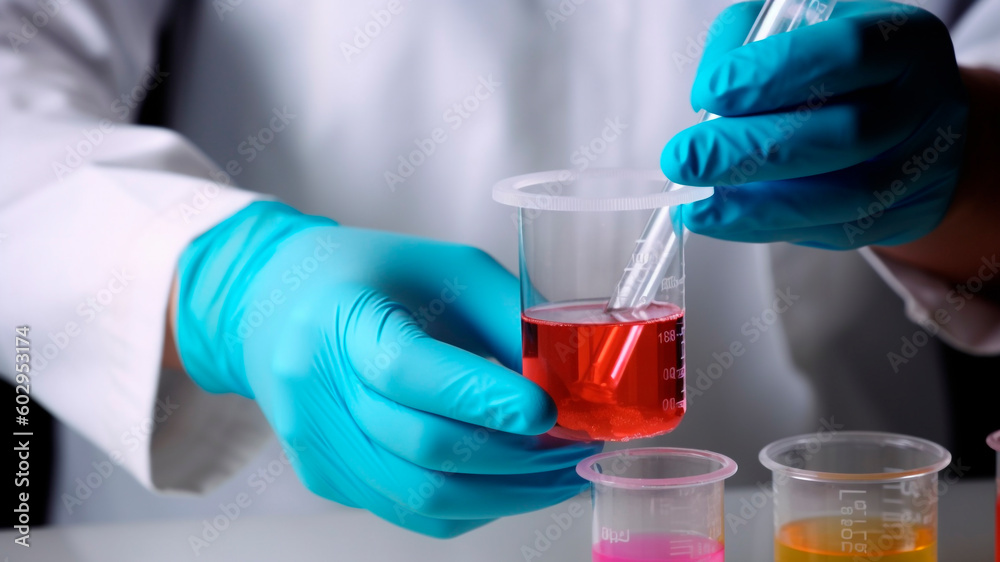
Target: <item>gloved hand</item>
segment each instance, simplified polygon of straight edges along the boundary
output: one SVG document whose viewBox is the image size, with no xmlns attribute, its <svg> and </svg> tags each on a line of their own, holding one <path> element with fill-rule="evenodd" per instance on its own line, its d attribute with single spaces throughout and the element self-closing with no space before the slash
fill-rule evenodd
<svg viewBox="0 0 1000 562">
<path fill-rule="evenodd" d="M 500 517 L 542 508 L 572 497 L 586 487 L 573 468 L 579 460 L 599 450 L 600 444 L 578 444 L 538 436 L 555 425 L 556 407 L 542 389 L 512 370 L 427 335 L 429 330 L 490 353 L 511 369 L 521 368 L 518 281 L 483 252 L 467 247 L 387 233 L 338 226 L 329 219 L 304 215 L 278 202 L 256 202 L 195 240 L 181 256 L 176 317 L 177 350 L 192 379 L 210 392 L 233 392 L 257 400 L 307 489 L 347 506 L 362 507 L 391 522 L 428 535 L 448 538 Z"/>
<path fill-rule="evenodd" d="M 669 178 L 680 184 L 719 186 L 714 197 L 680 208 L 684 223 L 692 231 L 719 238 L 747 242 L 785 241 L 829 249 L 848 249 L 872 244 L 893 245 L 913 241 L 934 229 L 944 217 L 958 182 L 966 138 L 968 105 L 948 30 L 940 20 L 922 9 L 888 2 L 855 1 L 838 3 L 830 20 L 741 47 L 763 3 L 737 3 L 720 16 L 716 27 L 722 30 L 707 44 L 691 95 L 693 106 L 725 117 L 693 126 L 674 137 L 662 152 L 661 167 Z"/>
</svg>

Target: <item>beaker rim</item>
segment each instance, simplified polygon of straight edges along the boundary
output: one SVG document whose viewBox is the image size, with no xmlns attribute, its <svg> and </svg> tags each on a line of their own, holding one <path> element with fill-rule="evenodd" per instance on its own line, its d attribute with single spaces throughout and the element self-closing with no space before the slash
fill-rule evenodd
<svg viewBox="0 0 1000 562">
<path fill-rule="evenodd" d="M 493 199 L 500 203 L 521 208 L 549 211 L 623 211 L 648 210 L 691 203 L 714 195 L 714 187 L 688 186 L 674 184 L 672 189 L 664 191 L 667 179 L 660 170 L 652 170 L 617 168 L 591 168 L 586 170 L 555 170 L 515 176 L 497 182 L 493 188 Z M 554 193 L 530 193 L 523 190 L 529 187 L 546 184 L 568 184 L 579 179 L 606 179 L 626 181 L 650 182 L 650 192 L 639 195 L 617 195 L 605 197 L 583 197 Z"/>
<path fill-rule="evenodd" d="M 586 458 L 577 464 L 576 471 L 580 476 L 594 484 L 599 484 L 614 488 L 629 489 L 652 489 L 697 486 L 723 481 L 737 472 L 737 463 L 725 455 L 708 451 L 694 449 L 680 448 L 646 447 L 605 452 Z M 600 461 L 618 456 L 641 457 L 695 457 L 714 461 L 720 464 L 720 468 L 704 474 L 671 478 L 632 478 L 599 473 L 593 469 L 593 465 Z"/>
<path fill-rule="evenodd" d="M 990 435 L 987 439 L 987 444 L 995 451 L 1000 452 L 1000 429 Z"/>
<path fill-rule="evenodd" d="M 864 431 L 839 431 L 827 434 L 825 443 L 841 442 L 874 443 L 899 447 L 904 446 L 922 450 L 932 455 L 937 460 L 924 466 L 901 471 L 870 473 L 840 473 L 809 470 L 792 467 L 775 460 L 776 453 L 793 445 L 811 442 L 818 439 L 817 434 L 804 434 L 781 439 L 766 446 L 760 451 L 759 460 L 764 466 L 772 471 L 795 479 L 822 482 L 889 482 L 915 478 L 938 472 L 951 464 L 952 457 L 949 451 L 940 445 L 928 440 L 911 436 L 884 432 Z"/>
</svg>

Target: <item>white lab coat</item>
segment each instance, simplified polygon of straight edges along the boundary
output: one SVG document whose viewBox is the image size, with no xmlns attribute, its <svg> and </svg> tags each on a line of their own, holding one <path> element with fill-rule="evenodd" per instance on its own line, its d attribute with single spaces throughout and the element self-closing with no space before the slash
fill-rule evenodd
<svg viewBox="0 0 1000 562">
<path fill-rule="evenodd" d="M 255 199 L 273 195 L 306 212 L 331 216 L 344 224 L 386 229 L 480 246 L 516 272 L 516 232 L 511 209 L 490 201 L 491 183 L 510 175 L 561 167 L 612 166 L 656 167 L 663 143 L 696 119 L 686 101 L 708 25 L 729 0 L 601 2 L 543 0 L 511 2 L 401 1 L 201 2 L 192 9 L 169 76 L 156 67 L 156 32 L 174 5 L 166 0 L 52 0 L 48 15 L 36 2 L 4 0 L 0 49 L 0 272 L 0 326 L 30 325 L 34 365 L 31 394 L 64 422 L 53 505 L 56 522 L 217 513 L 217 505 L 248 491 L 257 514 L 337 508 L 304 492 L 278 452 L 266 423 L 252 401 L 202 392 L 182 374 L 159 369 L 168 291 L 177 258 L 189 241 Z M 874 270 L 856 253 L 831 254 L 781 246 L 777 279 L 772 276 L 769 247 L 733 244 L 694 237 L 688 245 L 688 387 L 704 372 L 683 426 L 658 442 L 719 450 L 741 461 L 744 483 L 767 478 L 754 460 L 760 446 L 777 437 L 839 423 L 853 429 L 908 429 L 933 438 L 945 437 L 943 407 L 883 412 L 884 395 L 868 393 L 835 401 L 816 391 L 816 381 L 886 371 L 885 352 L 916 328 L 903 317 L 904 306 L 878 277 L 888 279 L 913 319 L 940 305 L 948 288 L 930 277 L 870 258 Z M 962 63 L 1000 65 L 1000 0 L 980 0 L 956 25 L 955 35 Z M 1000 352 L 1000 312 L 976 300 L 941 331 L 951 343 L 982 352 Z M 909 396 L 926 404 L 938 403 L 930 347 L 904 370 Z M 752 342 L 742 327 L 770 306 L 776 289 L 788 288 L 802 299 Z M 134 125 L 141 101 L 157 87 L 170 90 L 169 129 Z M 440 128 L 446 138 L 401 182 L 400 157 L 405 159 Z M 153 496 L 140 490 L 213 493 L 201 501 Z M 12 380 L 13 346 L 0 346 L 0 373 Z M 953 20 L 956 3 L 927 1 L 923 5 Z M 729 364 L 724 352 L 737 340 L 748 350 Z M 615 122 L 614 140 L 591 144 Z M 581 146 L 607 147 L 587 154 Z"/>
</svg>

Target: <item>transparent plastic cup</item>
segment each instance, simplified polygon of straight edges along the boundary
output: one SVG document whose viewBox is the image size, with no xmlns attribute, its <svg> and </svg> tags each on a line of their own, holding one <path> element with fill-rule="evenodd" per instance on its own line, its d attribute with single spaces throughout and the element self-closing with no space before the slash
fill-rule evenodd
<svg viewBox="0 0 1000 562">
<path fill-rule="evenodd" d="M 840 432 L 791 437 L 772 443 L 761 451 L 760 460 L 773 474 L 776 562 L 831 562 L 835 561 L 932 562 L 937 561 L 938 472 L 951 463 L 951 453 L 935 443 L 914 437 L 876 432 Z"/>
<path fill-rule="evenodd" d="M 671 448 L 638 448 L 598 454 L 580 462 L 577 467 L 578 474 L 592 483 L 593 523 L 592 550 L 594 562 L 724 562 L 724 481 L 737 471 L 737 463 L 722 455 L 700 450 Z"/>
<path fill-rule="evenodd" d="M 996 562 L 1000 562 L 1000 430 L 989 436 L 987 443 L 993 450 L 997 452 L 997 495 L 995 517 L 995 558 Z"/>
<path fill-rule="evenodd" d="M 661 209 L 710 197 L 714 188 L 677 186 L 671 191 L 663 192 L 665 178 L 660 171 L 593 169 L 581 172 L 562 170 L 509 178 L 494 186 L 494 200 L 517 208 L 512 217 L 519 227 L 521 299 L 524 375 L 543 387 L 557 404 L 558 420 L 552 435 L 573 440 L 625 440 L 662 434 L 674 429 L 685 413 L 684 356 L 684 287 L 683 228 L 676 224 L 670 245 L 638 244 L 652 209 Z M 608 311 L 608 302 L 625 269 L 638 269 L 656 277 L 656 291 L 636 309 Z M 647 268 L 650 263 L 665 263 L 667 267 Z"/>
</svg>

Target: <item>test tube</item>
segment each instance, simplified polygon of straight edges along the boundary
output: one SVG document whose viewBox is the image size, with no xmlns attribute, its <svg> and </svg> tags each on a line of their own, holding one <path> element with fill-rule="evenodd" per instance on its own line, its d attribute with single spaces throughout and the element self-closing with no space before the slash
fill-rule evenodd
<svg viewBox="0 0 1000 562">
<path fill-rule="evenodd" d="M 593 522 L 592 527 L 592 561 L 600 562 L 724 562 L 724 481 L 737 471 L 736 463 L 724 455 L 700 450 L 672 448 L 639 448 L 602 453 L 583 460 L 577 466 L 578 474 L 592 483 Z"/>
<path fill-rule="evenodd" d="M 988 445 L 997 453 L 997 494 L 995 518 L 995 558 L 996 562 L 1000 562 L 1000 430 L 990 435 L 987 441 Z"/>
<path fill-rule="evenodd" d="M 920 438 L 877 432 L 838 432 L 791 437 L 772 443 L 760 452 L 760 461 L 774 473 L 775 562 L 829 562 L 851 560 L 878 560 L 882 562 L 935 562 L 937 558 L 937 538 L 938 472 L 951 462 L 951 454 L 941 446 Z"/>
<path fill-rule="evenodd" d="M 633 311 L 649 305 L 653 300 L 656 290 L 656 284 L 683 244 L 676 232 L 668 209 L 660 208 L 652 213 L 642 234 L 637 240 L 633 252 L 634 256 L 653 256 L 652 260 L 644 260 L 640 267 L 625 268 L 606 307 L 607 312 Z M 826 21 L 831 15 L 837 0 L 766 0 L 745 42 L 747 44 L 806 26 Z M 720 117 L 702 110 L 699 121 L 704 122 Z M 663 189 L 669 191 L 680 187 L 668 181 Z"/>
</svg>

